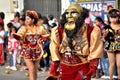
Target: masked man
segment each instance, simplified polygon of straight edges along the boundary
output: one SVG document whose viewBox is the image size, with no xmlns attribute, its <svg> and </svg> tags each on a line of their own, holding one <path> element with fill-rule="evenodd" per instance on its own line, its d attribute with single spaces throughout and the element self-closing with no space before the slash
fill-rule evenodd
<svg viewBox="0 0 120 80">
<path fill-rule="evenodd" d="M 78 4 L 71 4 L 65 12 L 62 17 L 61 24 L 62 28 L 61 26 L 52 28 L 51 33 L 51 39 L 50 48 L 52 60 L 52 63 L 50 69 L 50 76 L 45 80 L 57 80 L 57 78 L 60 78 L 60 80 L 91 80 L 91 78 L 92 74 L 96 71 L 99 59 L 100 58 L 102 57 L 102 53 L 103 49 L 102 48 L 101 33 L 99 28 L 97 27 L 92 27 L 87 24 L 84 23 L 85 18 L 87 18 L 89 13 L 89 12 L 87 9 L 83 8 Z"/>
</svg>

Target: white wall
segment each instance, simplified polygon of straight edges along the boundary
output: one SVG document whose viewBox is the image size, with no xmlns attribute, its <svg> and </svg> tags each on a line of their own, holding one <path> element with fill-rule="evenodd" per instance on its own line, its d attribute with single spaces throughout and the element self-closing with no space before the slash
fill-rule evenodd
<svg viewBox="0 0 120 80">
<path fill-rule="evenodd" d="M 5 26 L 5 30 L 7 30 L 7 26 L 6 25 L 9 21 L 13 19 L 14 15 L 13 11 L 14 12 L 18 11 L 21 12 L 24 8 L 23 0 L 0 0 L 0 12 L 4 12 L 5 14 L 5 20 L 4 18 Z M 15 8 L 13 4 L 13 1 L 18 1 L 18 8 Z"/>
<path fill-rule="evenodd" d="M 18 8 L 15 9 L 15 13 L 16 11 L 20 12 L 23 11 L 24 7 L 24 2 L 23 4 L 24 0 L 16 0 L 18 3 Z"/>
<path fill-rule="evenodd" d="M 6 28 L 6 24 L 12 19 L 13 15 L 11 12 L 11 8 L 10 1 L 12 0 L 0 0 L 0 12 L 4 12 L 5 13 L 5 17 L 4 21 L 5 25 L 5 30 Z"/>
<path fill-rule="evenodd" d="M 0 0 L 0 11 L 6 12 L 10 12 L 10 0 Z"/>
<path fill-rule="evenodd" d="M 61 0 L 61 14 L 64 13 L 64 12 L 68 7 L 70 4 L 69 0 Z"/>
</svg>

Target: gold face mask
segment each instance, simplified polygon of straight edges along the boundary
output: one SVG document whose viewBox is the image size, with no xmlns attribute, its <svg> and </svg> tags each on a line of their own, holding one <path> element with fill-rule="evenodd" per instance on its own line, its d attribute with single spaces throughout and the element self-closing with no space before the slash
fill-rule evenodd
<svg viewBox="0 0 120 80">
<path fill-rule="evenodd" d="M 82 10 L 82 7 L 78 4 L 71 4 L 66 11 L 66 17 L 67 23 L 65 24 L 65 28 L 69 30 L 73 30 L 75 27 L 75 23 L 78 18 L 81 14 Z"/>
<path fill-rule="evenodd" d="M 80 14 L 74 9 L 70 10 L 67 10 L 66 15 L 67 22 L 75 22 L 78 18 Z"/>
<path fill-rule="evenodd" d="M 66 12 L 66 18 L 68 22 L 74 21 L 75 22 L 81 14 L 82 10 L 82 7 L 78 4 L 71 4 L 68 8 Z"/>
</svg>

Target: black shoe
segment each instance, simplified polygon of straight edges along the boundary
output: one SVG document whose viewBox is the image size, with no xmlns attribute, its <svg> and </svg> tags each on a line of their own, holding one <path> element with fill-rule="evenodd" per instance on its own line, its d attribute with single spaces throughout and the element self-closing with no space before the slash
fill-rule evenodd
<svg viewBox="0 0 120 80">
<path fill-rule="evenodd" d="M 40 68 L 38 68 L 39 71 L 44 71 Z"/>
</svg>

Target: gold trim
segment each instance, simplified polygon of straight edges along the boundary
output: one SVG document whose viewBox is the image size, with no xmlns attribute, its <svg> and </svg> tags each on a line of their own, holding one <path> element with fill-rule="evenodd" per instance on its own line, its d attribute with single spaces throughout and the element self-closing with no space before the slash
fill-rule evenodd
<svg viewBox="0 0 120 80">
<path fill-rule="evenodd" d="M 75 66 L 85 64 L 90 62 L 86 61 L 85 61 L 81 63 L 75 64 L 68 64 L 62 61 L 62 65 L 63 64 L 70 66 Z"/>
</svg>

